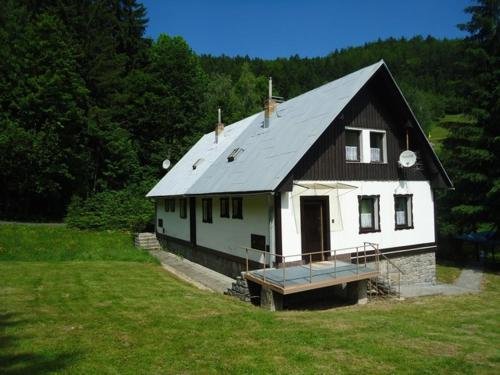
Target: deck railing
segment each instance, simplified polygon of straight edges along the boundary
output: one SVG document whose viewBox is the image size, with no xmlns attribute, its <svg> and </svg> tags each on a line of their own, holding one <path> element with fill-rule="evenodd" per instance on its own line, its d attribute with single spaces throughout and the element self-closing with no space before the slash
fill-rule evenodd
<svg viewBox="0 0 500 375">
<path fill-rule="evenodd" d="M 269 268 L 282 269 L 282 279 L 278 281 L 284 286 L 287 280 L 286 268 L 295 266 L 307 264 L 309 268 L 309 283 L 313 283 L 313 264 L 319 262 L 328 261 L 333 262 L 333 277 L 337 279 L 338 263 L 348 263 L 355 266 L 355 273 L 358 275 L 369 268 L 380 273 L 380 255 L 378 244 L 366 242 L 361 246 L 332 250 L 308 252 L 304 253 L 286 255 L 274 254 L 264 251 L 247 247 L 242 247 L 245 251 L 246 266 L 246 274 L 251 273 L 250 264 L 251 262 L 259 264 L 254 268 L 262 272 L 262 281 L 267 282 L 266 272 L 269 272 Z M 257 255 L 258 261 L 252 260 L 250 255 Z M 373 258 L 370 262 L 366 260 Z M 318 261 L 317 257 L 321 257 Z"/>
<path fill-rule="evenodd" d="M 397 270 L 397 279 L 395 280 L 396 284 L 397 292 L 395 292 L 398 298 L 402 297 L 401 296 L 401 276 L 406 273 L 392 261 L 388 257 L 382 253 L 380 254 L 385 261 L 386 269 L 384 275 L 381 271 L 380 273 L 384 278 L 385 283 L 389 293 L 391 293 L 393 280 L 391 276 L 390 267 L 391 266 Z"/>
</svg>

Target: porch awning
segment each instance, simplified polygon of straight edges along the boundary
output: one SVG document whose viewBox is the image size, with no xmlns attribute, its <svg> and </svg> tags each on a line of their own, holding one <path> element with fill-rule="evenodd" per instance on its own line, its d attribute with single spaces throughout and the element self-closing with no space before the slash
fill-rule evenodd
<svg viewBox="0 0 500 375">
<path fill-rule="evenodd" d="M 355 186 L 337 182 L 332 183 L 324 182 L 320 182 L 314 181 L 316 182 L 301 182 L 299 183 L 295 182 L 292 184 L 308 189 L 329 189 L 327 190 L 334 189 L 356 189 L 357 187 Z"/>
<path fill-rule="evenodd" d="M 312 190 L 313 195 L 330 195 L 330 219 L 334 219 L 333 223 L 330 226 L 330 231 L 334 232 L 343 231 L 343 223 L 342 214 L 340 206 L 339 193 L 340 189 L 346 192 L 359 188 L 356 186 L 338 182 L 299 181 L 292 184 L 302 189 L 300 189 L 292 195 L 292 202 L 296 234 L 300 232 L 300 196 L 308 190 Z"/>
</svg>

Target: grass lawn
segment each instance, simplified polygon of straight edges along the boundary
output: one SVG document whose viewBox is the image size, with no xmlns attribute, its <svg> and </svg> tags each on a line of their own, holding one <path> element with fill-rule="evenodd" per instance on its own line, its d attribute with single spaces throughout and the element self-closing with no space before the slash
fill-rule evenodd
<svg viewBox="0 0 500 375">
<path fill-rule="evenodd" d="M 423 374 L 446 373 L 500 373 L 500 276 L 488 274 L 482 294 L 456 297 L 436 297 L 394 302 L 384 302 L 319 311 L 291 311 L 270 313 L 228 297 L 198 290 L 171 276 L 145 254 L 131 255 L 129 235 L 119 233 L 96 233 L 78 232 L 63 228 L 51 228 L 50 237 L 44 228 L 0 227 L 0 246 L 3 250 L 0 265 L 0 373 L 8 374 L 58 372 L 86 374 L 100 373 L 121 374 L 179 373 L 369 373 L 412 373 Z M 38 249 L 36 242 L 28 238 L 12 241 L 12 236 L 39 236 L 46 241 L 37 256 L 44 252 L 47 259 L 35 262 L 27 260 L 32 247 Z M 65 245 L 63 238 L 74 238 L 73 246 Z M 50 259 L 51 240 L 56 259 Z M 99 255 L 92 256 L 93 242 Z M 64 253 L 69 251 L 72 255 L 68 261 Z"/>
<path fill-rule="evenodd" d="M 460 275 L 460 274 L 462 270 L 461 268 L 450 264 L 437 264 L 436 267 L 436 277 L 438 282 L 445 283 L 453 284 Z"/>
<path fill-rule="evenodd" d="M 157 262 L 146 251 L 138 251 L 134 246 L 130 235 L 123 233 L 108 231 L 99 232 L 74 230 L 63 226 L 11 224 L 0 225 L 0 261 L 90 261 L 101 260 L 151 262 Z"/>
</svg>

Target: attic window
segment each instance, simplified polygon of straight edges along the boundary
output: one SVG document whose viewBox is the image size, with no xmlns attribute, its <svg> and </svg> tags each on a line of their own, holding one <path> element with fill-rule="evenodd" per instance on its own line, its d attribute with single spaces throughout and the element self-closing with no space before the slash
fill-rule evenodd
<svg viewBox="0 0 500 375">
<path fill-rule="evenodd" d="M 345 138 L 346 138 L 345 142 L 346 144 L 345 148 L 346 154 L 346 161 L 353 162 L 358 162 L 362 159 L 360 157 L 361 131 L 357 130 L 346 129 L 345 134 Z"/>
<path fill-rule="evenodd" d="M 239 148 L 235 148 L 230 154 L 227 158 L 228 162 L 231 162 L 235 160 L 237 156 L 241 154 L 244 150 L 245 149 Z"/>
<path fill-rule="evenodd" d="M 193 171 L 194 170 L 202 163 L 204 159 L 202 158 L 198 159 L 192 166 Z"/>
</svg>

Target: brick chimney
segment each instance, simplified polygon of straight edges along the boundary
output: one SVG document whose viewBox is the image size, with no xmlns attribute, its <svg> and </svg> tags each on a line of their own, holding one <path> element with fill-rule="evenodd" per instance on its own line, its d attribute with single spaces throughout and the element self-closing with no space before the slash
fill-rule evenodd
<svg viewBox="0 0 500 375">
<path fill-rule="evenodd" d="M 221 108 L 218 108 L 218 122 L 215 127 L 215 143 L 218 143 L 218 139 L 221 134 L 223 133 L 224 129 L 224 125 L 221 121 Z"/>
<path fill-rule="evenodd" d="M 276 110 L 277 106 L 277 102 L 273 99 L 272 92 L 272 77 L 269 77 L 269 85 L 268 98 L 265 102 L 264 106 L 265 114 L 264 124 L 264 128 L 268 128 L 270 125 L 272 117 Z"/>
</svg>

